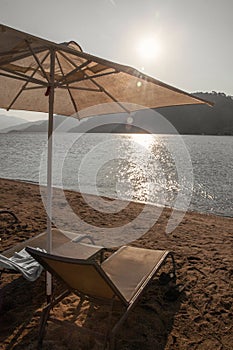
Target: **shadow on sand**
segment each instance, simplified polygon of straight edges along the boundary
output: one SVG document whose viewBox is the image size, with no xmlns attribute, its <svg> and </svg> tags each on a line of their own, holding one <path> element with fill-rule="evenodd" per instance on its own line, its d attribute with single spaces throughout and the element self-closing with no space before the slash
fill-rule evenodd
<svg viewBox="0 0 233 350">
<path fill-rule="evenodd" d="M 16 344 L 18 344 L 23 335 L 27 333 L 30 328 L 38 327 L 39 314 L 38 310 L 45 301 L 45 279 L 42 273 L 42 277 L 33 283 L 29 282 L 22 277 L 14 274 L 3 274 L 1 279 L 0 294 L 0 337 L 1 349 L 15 349 Z M 35 335 L 37 338 L 37 330 Z"/>
<path fill-rule="evenodd" d="M 168 337 L 172 329 L 175 315 L 178 311 L 180 307 L 184 293 L 179 296 L 176 300 L 170 301 L 166 300 L 165 296 L 169 286 L 159 284 L 157 279 L 152 284 L 123 324 L 117 336 L 115 350 L 141 350 L 142 348 L 146 350 L 161 350 L 165 349 Z M 4 350 L 19 349 L 37 349 L 37 344 L 40 314 L 42 304 L 45 304 L 45 285 L 44 276 L 32 284 L 28 282 L 21 277 L 16 279 L 1 289 L 0 341 Z M 108 306 L 99 306 L 86 301 L 81 305 L 79 305 L 79 299 L 73 293 L 55 307 L 51 314 L 52 317 L 56 319 L 56 322 L 49 322 L 43 344 L 43 349 L 61 349 L 98 350 L 103 349 L 103 339 L 96 335 L 85 332 L 85 329 L 91 329 L 95 332 L 104 333 L 108 325 Z M 113 323 L 118 319 L 121 309 L 114 310 L 112 319 Z M 57 288 L 60 293 L 61 289 L 59 284 Z"/>
</svg>

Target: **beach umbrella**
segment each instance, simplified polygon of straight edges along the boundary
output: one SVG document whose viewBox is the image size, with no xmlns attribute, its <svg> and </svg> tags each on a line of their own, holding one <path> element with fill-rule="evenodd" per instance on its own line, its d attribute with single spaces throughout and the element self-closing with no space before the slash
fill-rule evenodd
<svg viewBox="0 0 233 350">
<path fill-rule="evenodd" d="M 109 103 L 109 109 L 105 109 L 105 113 L 133 112 L 139 109 L 180 105 L 209 103 L 187 93 L 144 74 L 133 68 L 112 62 L 83 52 L 79 45 L 74 42 L 59 44 L 19 31 L 4 25 L 0 25 L 0 107 L 8 110 L 12 109 L 42 112 L 47 112 L 49 120 L 48 129 L 47 194 L 48 201 L 47 208 L 48 244 L 47 249 L 51 252 L 51 209 L 52 187 L 52 147 L 53 115 L 57 114 L 67 116 L 74 115 L 80 118 L 91 116 L 92 111 L 88 107 Z M 103 114 L 103 109 L 95 109 L 96 116 Z M 127 103 L 127 109 L 123 103 Z"/>
</svg>

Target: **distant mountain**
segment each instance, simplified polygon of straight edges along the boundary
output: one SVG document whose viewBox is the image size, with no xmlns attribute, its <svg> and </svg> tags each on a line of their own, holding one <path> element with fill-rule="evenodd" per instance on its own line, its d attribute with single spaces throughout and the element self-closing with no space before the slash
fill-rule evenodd
<svg viewBox="0 0 233 350">
<path fill-rule="evenodd" d="M 97 126 L 92 128 L 87 131 L 89 133 L 135 133 L 139 134 L 140 133 L 147 133 L 147 131 L 139 127 L 133 125 L 121 123 L 111 123 L 109 124 Z M 74 129 L 71 129 L 70 132 L 81 132 L 81 126 Z"/>
<path fill-rule="evenodd" d="M 164 117 L 172 123 L 180 134 L 197 134 L 220 135 L 233 135 L 233 96 L 227 96 L 223 93 L 218 93 L 213 91 L 212 93 L 207 93 L 199 92 L 192 94 L 208 101 L 214 102 L 214 106 L 210 107 L 206 105 L 192 105 L 168 107 L 157 109 Z"/>
<path fill-rule="evenodd" d="M 213 107 L 206 105 L 192 105 L 165 107 L 156 109 L 153 111 L 147 110 L 134 113 L 132 125 L 128 123 L 128 115 L 123 113 L 115 115 L 105 115 L 87 118 L 80 121 L 71 117 L 69 118 L 62 116 L 56 115 L 54 119 L 54 130 L 65 132 L 71 132 L 116 133 L 138 133 L 150 131 L 152 133 L 174 133 L 174 127 L 179 134 L 233 135 L 233 96 L 227 96 L 223 93 L 213 92 L 209 93 L 197 92 L 192 94 L 198 97 L 216 103 Z M 23 124 L 2 130 L 0 132 L 11 132 L 15 131 L 26 132 L 47 132 L 48 120 Z M 166 124 L 163 120 L 171 122 Z M 162 115 L 165 119 L 161 118 Z"/>
<path fill-rule="evenodd" d="M 12 127 L 13 126 L 26 124 L 28 122 L 25 119 L 9 115 L 0 114 L 0 133 L 1 131 L 1 130 Z"/>
<path fill-rule="evenodd" d="M 48 125 L 48 121 L 47 120 L 43 120 L 43 121 L 39 120 L 39 121 L 32 122 L 28 122 L 20 125 L 15 125 L 11 127 L 4 129 L 0 130 L 0 133 L 19 132 L 27 132 L 31 133 L 34 132 L 47 132 Z M 55 115 L 54 118 L 54 130 L 60 126 L 60 131 L 64 132 L 75 126 L 78 123 L 72 118 L 68 118 L 63 116 Z M 61 125 L 65 120 L 66 122 L 63 128 Z"/>
<path fill-rule="evenodd" d="M 35 130 L 44 122 L 40 120 L 39 121 L 31 122 L 26 122 L 22 124 L 18 125 L 14 125 L 10 127 L 3 129 L 0 130 L 0 133 L 18 132 L 24 132 L 29 129 L 32 128 L 34 130 Z"/>
</svg>

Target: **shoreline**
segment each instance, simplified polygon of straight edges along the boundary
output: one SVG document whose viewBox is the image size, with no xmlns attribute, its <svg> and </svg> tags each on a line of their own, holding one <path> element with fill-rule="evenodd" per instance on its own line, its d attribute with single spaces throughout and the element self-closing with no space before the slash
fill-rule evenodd
<svg viewBox="0 0 233 350">
<path fill-rule="evenodd" d="M 207 214 L 187 212 L 181 222 L 171 234 L 165 234 L 165 229 L 171 213 L 170 208 L 164 208 L 159 218 L 142 236 L 128 243 L 134 246 L 150 249 L 164 249 L 173 251 L 177 268 L 177 283 L 184 285 L 185 289 L 177 300 L 168 303 L 163 297 L 166 287 L 158 286 L 155 282 L 129 316 L 118 335 L 116 350 L 154 349 L 169 350 L 187 350 L 191 349 L 204 350 L 231 350 L 233 339 L 233 304 L 232 300 L 233 276 L 233 259 L 232 255 L 233 239 L 233 219 Z M 1 349 L 36 349 L 41 307 L 45 304 L 45 278 L 44 273 L 34 284 L 14 274 L 3 274 L 1 279 L 0 300 L 0 337 Z M 40 233 L 46 229 L 46 215 L 40 196 L 38 185 L 0 178 L 0 208 L 9 209 L 17 215 L 20 222 L 6 229 L 0 227 L 1 238 L 0 243 L 1 251 Z M 60 324 L 49 324 L 44 343 L 44 349 L 74 350 L 79 349 L 100 350 L 102 346 L 97 339 L 75 330 L 75 325 L 97 325 L 99 332 L 106 321 L 106 308 L 99 308 L 89 315 L 90 306 L 88 302 L 84 304 L 80 317 L 76 320 L 77 297 L 72 294 L 54 309 L 54 313 Z M 134 220 L 142 212 L 143 204 L 132 203 L 119 213 L 108 215 L 91 209 L 77 192 L 65 191 L 67 200 L 81 219 L 104 231 L 107 228 L 123 226 Z M 71 320 L 71 326 L 65 325 L 62 320 Z M 144 219 L 145 223 L 152 218 L 150 213 Z M 64 207 L 60 204 L 59 208 L 62 212 Z"/>
<path fill-rule="evenodd" d="M 233 216 L 228 215 L 224 215 L 220 213 L 208 211 L 200 211 L 188 208 L 187 212 L 200 214 L 207 215 L 211 215 L 219 217 L 228 218 L 233 218 Z M 165 205 L 162 205 L 150 202 L 146 202 L 138 200 L 132 200 L 132 203 L 143 205 L 150 205 L 155 207 L 164 208 L 171 210 L 173 209 L 177 211 L 182 211 Z M 0 180 L 6 180 L 18 182 L 40 186 L 39 182 L 32 181 L 28 180 L 15 179 L 7 178 L 1 178 L 0 176 Z M 72 189 L 67 188 L 67 189 L 62 188 L 54 186 L 53 188 L 59 190 L 61 189 L 65 191 L 72 192 L 79 194 L 81 194 L 79 191 Z M 123 202 L 128 200 L 126 199 L 120 199 L 112 197 L 106 196 L 98 196 L 104 198 L 108 200 L 118 200 Z M 97 196 L 91 193 L 83 193 L 84 195 L 93 196 Z M 46 184 L 42 186 L 46 187 Z"/>
</svg>

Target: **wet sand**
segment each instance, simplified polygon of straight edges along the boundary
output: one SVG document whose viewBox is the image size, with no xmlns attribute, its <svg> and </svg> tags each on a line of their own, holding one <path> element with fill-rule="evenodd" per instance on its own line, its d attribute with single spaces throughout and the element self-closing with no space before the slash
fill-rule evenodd
<svg viewBox="0 0 233 350">
<path fill-rule="evenodd" d="M 116 349 L 184 350 L 188 349 L 207 350 L 232 350 L 233 339 L 233 219 L 191 212 L 187 212 L 181 223 L 170 235 L 164 233 L 171 211 L 166 208 L 148 231 L 131 243 L 136 246 L 153 249 L 168 249 L 174 252 L 177 268 L 177 283 L 181 283 L 186 288 L 175 301 L 168 301 L 164 296 L 169 286 L 161 286 L 155 281 L 130 315 L 117 336 Z M 1 279 L 0 310 L 0 349 L 36 349 L 38 329 L 41 309 L 45 302 L 45 278 L 44 273 L 37 281 L 32 283 L 15 274 L 3 274 Z M 38 186 L 31 184 L 9 180 L 0 179 L 0 209 L 9 209 L 17 215 L 19 222 L 10 227 L 6 227 L 7 222 L 0 221 L 0 248 L 2 252 L 18 243 L 46 230 L 46 214 L 41 199 Z M 80 331 L 80 327 L 90 325 L 100 332 L 107 324 L 107 311 L 105 307 L 92 306 L 86 301 L 82 307 L 81 314 L 77 315 L 78 298 L 72 294 L 54 308 L 54 315 L 59 321 L 68 320 L 69 324 L 61 323 L 50 323 L 44 341 L 44 349 L 92 349 L 96 350 L 101 349 L 101 340 Z M 86 222 L 103 230 L 110 227 L 121 227 L 133 221 L 143 211 L 143 204 L 131 203 L 124 210 L 114 214 L 101 213 L 89 207 L 79 193 L 66 191 L 66 199 L 83 222 Z M 148 211 L 144 221 L 150 220 Z M 58 208 L 63 209 L 63 204 L 59 203 Z M 66 225 L 61 216 L 61 224 Z M 55 284 L 58 291 L 61 285 Z M 73 230 L 78 231 L 75 225 Z"/>
</svg>

